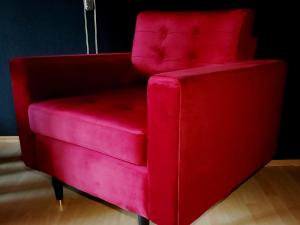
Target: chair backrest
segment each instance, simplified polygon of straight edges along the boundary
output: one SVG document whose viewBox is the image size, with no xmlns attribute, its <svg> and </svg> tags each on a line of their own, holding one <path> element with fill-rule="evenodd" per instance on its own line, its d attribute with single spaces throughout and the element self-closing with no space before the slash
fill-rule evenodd
<svg viewBox="0 0 300 225">
<path fill-rule="evenodd" d="M 235 10 L 215 11 L 172 12 L 143 12 L 138 15 L 132 52 L 132 62 L 139 71 L 148 76 L 158 73 L 168 71 L 196 67 L 211 64 L 220 64 L 244 60 L 253 58 L 255 53 L 256 42 L 252 35 L 253 15 L 251 11 L 247 9 L 233 9 Z"/>
</svg>

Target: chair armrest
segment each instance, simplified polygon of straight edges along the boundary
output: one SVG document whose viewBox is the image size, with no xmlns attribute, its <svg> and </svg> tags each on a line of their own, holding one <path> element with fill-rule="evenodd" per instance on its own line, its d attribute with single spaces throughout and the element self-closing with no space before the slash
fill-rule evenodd
<svg viewBox="0 0 300 225">
<path fill-rule="evenodd" d="M 28 116 L 28 106 L 34 102 L 48 99 L 87 94 L 110 88 L 114 88 L 129 85 L 137 80 L 137 75 L 131 63 L 131 53 L 118 53 L 116 54 L 84 55 L 64 56 L 41 57 L 21 58 L 14 59 L 10 62 L 12 85 L 17 121 L 18 130 L 20 138 L 23 159 L 27 166 L 34 167 L 34 136 L 29 127 Z"/>
<path fill-rule="evenodd" d="M 189 224 L 198 217 L 213 204 L 223 198 L 256 170 L 270 160 L 276 148 L 285 80 L 286 68 L 284 62 L 273 60 L 254 60 L 246 62 L 234 63 L 218 66 L 211 66 L 163 73 L 151 77 L 148 83 L 148 158 L 149 180 L 149 211 L 150 219 L 159 224 Z M 158 221 L 158 218 L 165 218 L 165 221 Z"/>
</svg>

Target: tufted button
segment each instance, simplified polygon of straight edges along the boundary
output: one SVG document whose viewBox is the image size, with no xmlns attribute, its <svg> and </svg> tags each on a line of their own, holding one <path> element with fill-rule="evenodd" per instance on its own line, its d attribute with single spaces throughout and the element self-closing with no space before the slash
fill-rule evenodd
<svg viewBox="0 0 300 225">
<path fill-rule="evenodd" d="M 161 39 L 165 39 L 167 36 L 168 32 L 166 28 L 164 27 L 163 26 L 160 30 L 160 35 Z"/>
<path fill-rule="evenodd" d="M 192 31 L 192 35 L 195 36 L 199 35 L 200 32 L 199 28 L 195 27 L 197 28 L 193 28 Z"/>
<path fill-rule="evenodd" d="M 163 60 L 165 58 L 165 54 L 163 50 L 162 49 L 158 49 L 157 52 L 157 53 L 159 60 Z"/>
<path fill-rule="evenodd" d="M 197 55 L 196 52 L 192 51 L 188 53 L 188 57 L 190 61 L 195 61 L 197 59 Z"/>
</svg>

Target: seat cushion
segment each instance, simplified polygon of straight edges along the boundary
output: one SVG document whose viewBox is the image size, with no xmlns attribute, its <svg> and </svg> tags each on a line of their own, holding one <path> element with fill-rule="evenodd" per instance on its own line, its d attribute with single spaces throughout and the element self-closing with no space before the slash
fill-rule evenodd
<svg viewBox="0 0 300 225">
<path fill-rule="evenodd" d="M 146 87 L 135 88 L 110 91 L 94 95 L 68 98 L 45 101 L 31 104 L 29 108 L 29 118 L 30 126 L 33 132 L 63 141 L 85 147 L 128 162 L 139 165 L 145 165 L 146 161 Z"/>
</svg>

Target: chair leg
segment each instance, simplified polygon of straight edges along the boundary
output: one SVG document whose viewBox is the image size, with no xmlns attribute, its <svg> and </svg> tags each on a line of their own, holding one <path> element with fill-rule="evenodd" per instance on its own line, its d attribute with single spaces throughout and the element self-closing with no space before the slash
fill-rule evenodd
<svg viewBox="0 0 300 225">
<path fill-rule="evenodd" d="M 149 220 L 141 216 L 138 216 L 138 225 L 149 225 Z"/>
<path fill-rule="evenodd" d="M 63 182 L 62 182 L 56 178 L 54 177 L 52 177 L 52 184 L 54 191 L 57 202 L 58 201 L 60 208 L 61 210 L 62 208 L 63 192 Z"/>
</svg>

